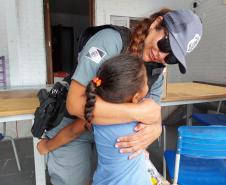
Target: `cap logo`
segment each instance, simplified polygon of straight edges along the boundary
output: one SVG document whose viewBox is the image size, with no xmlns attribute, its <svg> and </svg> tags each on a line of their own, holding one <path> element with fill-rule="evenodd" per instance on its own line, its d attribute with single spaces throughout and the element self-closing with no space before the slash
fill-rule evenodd
<svg viewBox="0 0 226 185">
<path fill-rule="evenodd" d="M 198 44 L 201 38 L 202 37 L 198 34 L 196 34 L 193 39 L 190 40 L 187 46 L 187 51 L 185 52 L 189 53 L 193 51 L 193 50 Z"/>
</svg>

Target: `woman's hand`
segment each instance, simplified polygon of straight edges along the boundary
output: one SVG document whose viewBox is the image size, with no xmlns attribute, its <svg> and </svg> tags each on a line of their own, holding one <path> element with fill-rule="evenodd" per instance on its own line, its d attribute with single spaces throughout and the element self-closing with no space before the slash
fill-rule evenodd
<svg viewBox="0 0 226 185">
<path fill-rule="evenodd" d="M 143 101 L 138 104 L 135 110 L 134 115 L 136 117 L 134 117 L 136 121 L 147 124 L 161 124 L 162 119 L 161 118 L 161 106 L 159 104 L 155 103 L 155 101 L 151 99 L 144 99 Z"/>
<path fill-rule="evenodd" d="M 134 109 L 134 117 L 136 121 L 147 124 L 161 124 L 161 106 L 154 101 L 155 100 L 149 99 L 144 99 L 141 103 L 137 104 L 136 109 Z"/>
<path fill-rule="evenodd" d="M 150 124 L 150 125 L 139 123 L 135 128 L 136 133 L 126 136 L 118 138 L 117 142 L 115 145 L 115 147 L 119 148 L 120 153 L 132 153 L 129 157 L 129 159 L 131 159 L 142 153 L 143 150 L 145 149 L 152 143 L 160 136 L 162 131 L 162 127 L 161 124 Z"/>
<path fill-rule="evenodd" d="M 42 139 L 38 142 L 37 147 L 37 149 L 40 154 L 43 155 L 48 154 L 49 150 L 48 151 L 48 146 L 47 145 L 48 139 Z"/>
</svg>

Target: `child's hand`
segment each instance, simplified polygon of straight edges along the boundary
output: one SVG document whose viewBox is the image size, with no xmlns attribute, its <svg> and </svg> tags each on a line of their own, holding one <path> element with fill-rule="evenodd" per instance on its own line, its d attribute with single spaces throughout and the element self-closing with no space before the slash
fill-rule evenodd
<svg viewBox="0 0 226 185">
<path fill-rule="evenodd" d="M 43 155 L 48 154 L 49 151 L 47 145 L 48 139 L 42 139 L 38 142 L 37 147 L 37 149 L 41 155 Z"/>
</svg>

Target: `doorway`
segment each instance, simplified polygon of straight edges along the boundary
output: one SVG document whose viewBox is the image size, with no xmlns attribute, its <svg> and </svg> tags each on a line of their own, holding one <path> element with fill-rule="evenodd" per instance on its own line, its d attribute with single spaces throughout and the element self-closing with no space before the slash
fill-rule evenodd
<svg viewBox="0 0 226 185">
<path fill-rule="evenodd" d="M 73 73 L 77 65 L 77 56 L 78 40 L 80 35 L 83 30 L 90 26 L 94 26 L 94 0 L 85 0 L 81 1 L 69 0 L 65 1 L 59 0 L 49 1 L 51 0 L 43 0 L 44 10 L 45 34 L 46 53 L 47 75 L 47 84 L 51 84 L 57 81 L 62 79 L 69 74 Z"/>
</svg>

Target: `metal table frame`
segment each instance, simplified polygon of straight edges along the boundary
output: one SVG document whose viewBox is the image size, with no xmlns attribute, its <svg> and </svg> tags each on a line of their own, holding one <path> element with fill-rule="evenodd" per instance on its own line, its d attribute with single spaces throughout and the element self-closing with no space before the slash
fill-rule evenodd
<svg viewBox="0 0 226 185">
<path fill-rule="evenodd" d="M 36 147 L 38 141 L 39 140 L 33 137 L 33 143 L 34 157 L 35 169 L 35 173 L 36 185 L 46 185 L 46 181 L 45 170 L 44 156 L 40 155 L 37 150 Z M 0 122 L 20 121 L 25 120 L 31 120 L 33 125 L 34 117 L 34 115 L 32 114 L 24 114 L 24 115 L 6 116 L 0 116 Z"/>
</svg>

